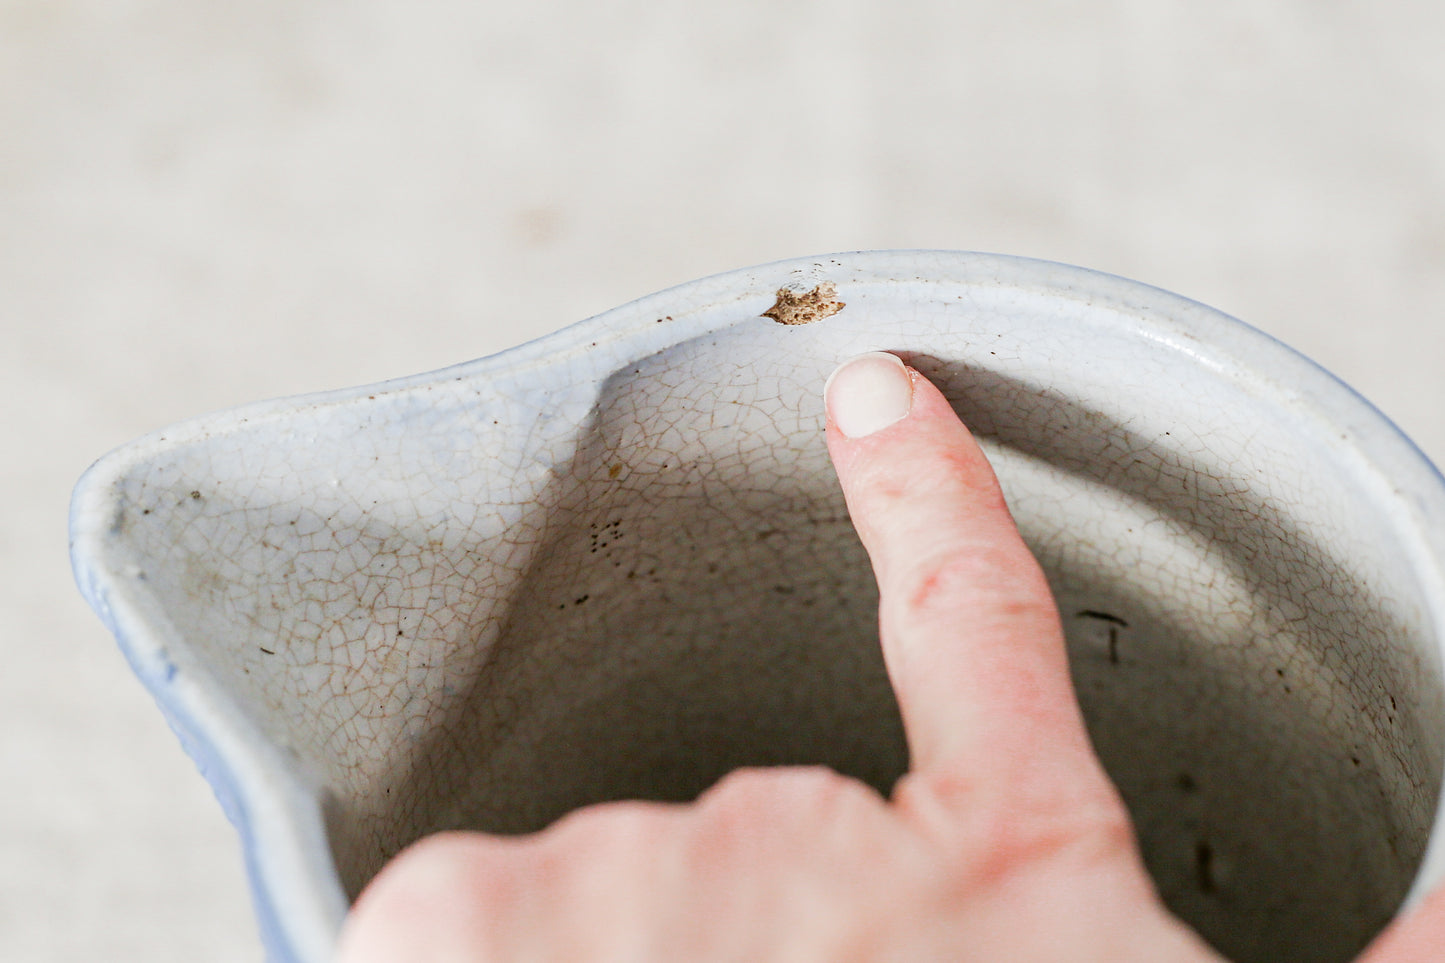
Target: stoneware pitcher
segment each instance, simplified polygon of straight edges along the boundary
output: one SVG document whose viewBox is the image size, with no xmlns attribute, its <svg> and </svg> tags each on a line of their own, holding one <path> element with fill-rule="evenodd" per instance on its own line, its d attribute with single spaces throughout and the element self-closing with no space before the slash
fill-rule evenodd
<svg viewBox="0 0 1445 963">
<path fill-rule="evenodd" d="M 632 303 L 491 358 L 370 386 L 248 406 L 159 431 L 105 457 L 82 478 L 72 502 L 72 553 L 79 584 L 211 784 L 240 834 L 266 948 L 274 961 L 326 963 L 349 900 L 405 844 L 442 828 L 533 831 L 580 805 L 618 798 L 689 799 L 736 766 L 821 762 L 886 791 L 908 765 L 902 728 L 876 644 L 876 590 L 825 452 L 821 386 L 837 363 L 868 350 L 894 351 L 940 386 L 983 442 L 1026 539 L 1049 575 L 1066 628 L 1074 677 L 1096 747 L 1130 807 L 1150 870 L 1169 906 L 1237 961 L 1346 961 L 1403 905 L 1445 877 L 1445 844 L 1436 826 L 1445 746 L 1445 482 L 1389 421 L 1327 373 L 1259 332 L 1203 306 L 1144 285 L 1058 264 L 979 254 L 916 251 L 845 254 L 778 263 L 703 279 Z"/>
</svg>

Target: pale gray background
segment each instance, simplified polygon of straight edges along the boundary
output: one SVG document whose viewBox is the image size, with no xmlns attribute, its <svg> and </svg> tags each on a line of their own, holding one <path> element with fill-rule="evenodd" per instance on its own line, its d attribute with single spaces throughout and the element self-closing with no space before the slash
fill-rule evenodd
<svg viewBox="0 0 1445 963">
<path fill-rule="evenodd" d="M 1445 5 L 1432 0 L 1102 0 L 1098 2 L 530 2 L 0 0 L 0 400 L 4 404 L 0 518 L 0 957 L 7 960 L 258 961 L 236 842 L 200 780 L 70 582 L 65 547 L 65 507 L 72 482 L 103 451 L 168 422 L 249 400 L 378 380 L 482 356 L 673 283 L 755 262 L 846 249 L 927 246 L 1017 253 L 1077 263 L 1153 283 L 1233 313 L 1293 344 L 1357 386 L 1439 460 L 1445 455 L 1445 386 L 1437 375 L 1445 328 Z"/>
</svg>

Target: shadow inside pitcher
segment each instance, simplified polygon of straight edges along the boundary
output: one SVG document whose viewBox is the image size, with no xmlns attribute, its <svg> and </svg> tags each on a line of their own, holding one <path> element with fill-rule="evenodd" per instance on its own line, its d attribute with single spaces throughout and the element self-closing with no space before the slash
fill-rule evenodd
<svg viewBox="0 0 1445 963">
<path fill-rule="evenodd" d="M 1445 746 L 1445 695 L 1438 672 L 1423 655 L 1436 644 L 1404 562 L 1371 541 L 1376 530 L 1367 507 L 1346 518 L 1331 505 L 1303 510 L 1264 480 L 1227 477 L 1186 438 L 1145 437 L 1076 401 L 975 368 L 914 354 L 906 359 L 942 387 L 987 448 L 1025 537 L 1048 573 L 1066 630 L 1072 672 L 1096 748 L 1130 808 L 1148 867 L 1167 905 L 1235 961 L 1347 961 L 1394 915 L 1419 865 L 1433 820 Z M 683 344 L 608 381 L 570 464 L 542 494 L 546 521 L 526 569 L 505 603 L 471 616 L 490 645 L 484 662 L 410 763 L 406 780 L 367 820 L 333 803 L 329 828 L 344 882 L 352 895 L 401 846 L 432 831 L 461 828 L 516 834 L 539 829 L 581 805 L 615 799 L 689 800 L 738 766 L 823 763 L 887 793 L 908 764 L 903 729 L 877 645 L 875 586 L 821 444 L 792 445 L 786 423 L 750 414 L 745 376 L 693 404 L 673 398 L 671 423 L 659 427 L 646 412 Z M 1039 409 L 1047 408 L 1050 433 L 1039 435 Z"/>
</svg>

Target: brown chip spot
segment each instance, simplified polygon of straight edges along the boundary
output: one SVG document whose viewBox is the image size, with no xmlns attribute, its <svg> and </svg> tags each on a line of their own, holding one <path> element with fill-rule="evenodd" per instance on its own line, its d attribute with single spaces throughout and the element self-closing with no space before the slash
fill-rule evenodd
<svg viewBox="0 0 1445 963">
<path fill-rule="evenodd" d="M 777 290 L 775 305 L 761 315 L 785 325 L 799 325 L 811 323 L 838 313 L 846 304 L 836 299 L 836 286 L 831 282 L 823 282 L 810 291 L 801 293 L 784 288 Z"/>
</svg>

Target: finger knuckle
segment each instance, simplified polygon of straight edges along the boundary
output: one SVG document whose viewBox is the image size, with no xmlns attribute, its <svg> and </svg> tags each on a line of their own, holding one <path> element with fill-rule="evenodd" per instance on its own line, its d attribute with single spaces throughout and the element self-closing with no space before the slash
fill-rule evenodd
<svg viewBox="0 0 1445 963">
<path fill-rule="evenodd" d="M 1034 793 L 1001 791 L 987 782 L 956 775 L 912 773 L 899 782 L 894 799 L 900 813 L 919 830 L 961 854 L 972 880 L 990 883 L 1011 872 L 1065 857 L 1089 862 L 1115 859 L 1135 852 L 1134 831 L 1126 809 L 1114 794 L 1085 788 Z"/>
<path fill-rule="evenodd" d="M 601 855 L 614 851 L 631 852 L 661 838 L 678 812 L 666 805 L 632 800 L 596 804 L 575 810 L 552 825 L 543 835 L 542 840 L 548 851 L 585 852 Z"/>
<path fill-rule="evenodd" d="M 905 576 L 898 592 L 892 593 L 910 613 L 926 614 L 953 610 L 969 599 L 978 597 L 981 592 L 997 581 L 996 564 L 991 552 L 974 546 L 960 545 L 936 553 L 917 564 Z"/>
<path fill-rule="evenodd" d="M 791 812 L 815 812 L 877 800 L 876 794 L 866 786 L 827 767 L 820 766 L 784 766 L 764 768 L 751 767 L 734 770 L 721 780 L 699 800 L 705 809 L 735 813 L 746 818 L 776 818 L 779 814 Z"/>
<path fill-rule="evenodd" d="M 984 851 L 985 858 L 980 862 L 980 877 L 988 879 L 1001 877 L 1020 868 L 1061 861 L 1094 865 L 1114 861 L 1134 850 L 1133 831 L 1123 812 L 1108 812 L 1087 807 L 1073 812 L 1053 811 L 1025 820 L 1001 822 Z"/>
</svg>

